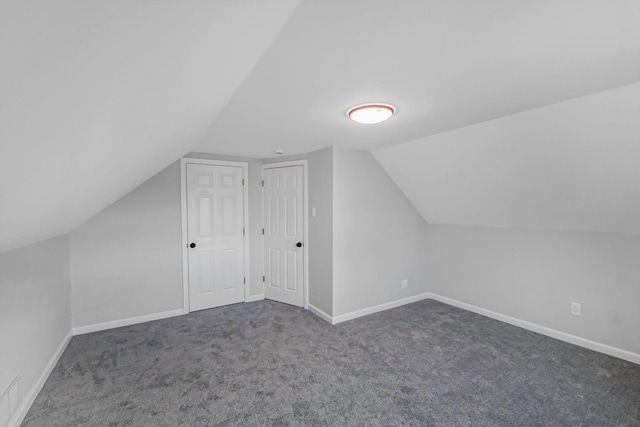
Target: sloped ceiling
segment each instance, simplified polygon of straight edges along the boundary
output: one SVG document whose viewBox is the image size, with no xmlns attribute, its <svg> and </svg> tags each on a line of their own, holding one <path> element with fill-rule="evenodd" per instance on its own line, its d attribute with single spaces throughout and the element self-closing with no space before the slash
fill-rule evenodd
<svg viewBox="0 0 640 427">
<path fill-rule="evenodd" d="M 517 2 L 505 0 L 404 0 L 396 3 L 386 0 L 285 0 L 263 1 L 191 0 L 85 1 L 6 0 L 0 3 L 0 252 L 69 231 L 189 151 L 266 158 L 279 148 L 293 155 L 332 145 L 369 150 L 410 142 L 430 145 L 429 136 L 627 85 L 640 81 L 640 2 L 633 0 L 552 0 Z M 480 138 L 464 137 L 460 143 L 471 151 L 437 152 L 444 157 L 411 163 L 416 170 L 438 161 L 457 171 L 451 182 L 468 182 L 486 170 L 503 170 L 502 181 L 514 184 L 497 195 L 491 181 L 473 188 L 473 196 L 464 200 L 455 184 L 449 186 L 453 199 L 448 199 L 441 188 L 423 185 L 417 190 L 401 185 L 429 221 L 566 228 L 583 209 L 552 210 L 529 217 L 521 197 L 529 188 L 511 161 L 523 167 L 540 148 L 527 147 L 554 134 L 517 135 L 523 150 L 533 150 L 530 156 L 507 155 L 481 156 L 476 150 L 512 150 L 505 138 L 498 144 L 489 131 Z M 606 175 L 601 169 L 627 171 L 634 158 L 586 156 L 572 186 L 564 187 L 543 174 L 551 168 L 545 161 L 569 161 L 589 127 L 580 130 L 568 125 L 548 128 L 566 133 L 565 142 L 555 145 L 553 155 L 537 161 L 531 180 L 539 183 L 539 194 L 572 189 L 583 196 Z M 615 201 L 610 194 L 601 201 L 618 203 L 594 212 L 579 228 L 636 231 L 636 222 L 620 219 L 637 208 L 624 199 L 637 172 L 629 171 L 631 177 Z M 371 101 L 392 102 L 399 112 L 384 124 L 368 127 L 351 122 L 344 113 L 350 106 Z M 393 156 L 402 151 L 376 151 L 376 156 L 400 184 L 403 178 L 395 171 Z M 462 218 L 450 200 L 458 200 L 463 207 L 477 202 L 475 214 Z M 455 167 L 459 157 L 480 155 L 467 173 Z M 605 143 L 636 146 L 640 141 L 632 125 L 627 139 Z M 500 200 L 504 212 L 488 212 L 484 200 Z M 511 122 L 498 121 L 507 136 L 514 132 Z M 593 118 L 567 114 L 575 125 Z M 630 110 L 601 111 L 606 118 Z M 601 194 L 618 183 L 605 180 Z M 545 117 L 524 123 L 545 123 L 553 119 Z"/>
<path fill-rule="evenodd" d="M 261 1 L 191 0 L 82 1 L 4 0 L 0 4 L 0 252 L 66 232 L 111 203 L 193 148 L 268 47 L 298 4 L 298 0 Z"/>
<path fill-rule="evenodd" d="M 398 145 L 374 150 L 373 154 L 428 222 L 437 223 L 537 229 L 640 233 L 640 83 L 631 85 L 482 123 Z"/>
<path fill-rule="evenodd" d="M 277 39 L 221 113 L 197 150 L 260 157 L 273 157 L 276 148 L 295 154 L 331 145 L 370 150 L 429 222 L 537 229 L 605 231 L 629 233 L 640 233 L 640 93 L 636 82 L 640 81 L 640 2 L 575 0 L 547 1 L 368 1 L 302 2 Z M 344 113 L 351 106 L 375 100 L 397 105 L 397 114 L 383 124 L 367 126 L 351 122 Z"/>
<path fill-rule="evenodd" d="M 279 36 L 223 110 L 203 142 L 197 147 L 197 151 L 271 158 L 276 149 L 284 149 L 290 154 L 301 153 L 331 145 L 368 150 L 409 141 L 476 123 L 640 81 L 640 2 L 632 0 L 544 0 L 540 1 L 478 0 L 350 0 L 346 1 L 304 1 L 290 19 Z M 399 112 L 385 123 L 375 126 L 360 125 L 347 119 L 345 112 L 351 106 L 373 101 L 392 103 Z"/>
</svg>

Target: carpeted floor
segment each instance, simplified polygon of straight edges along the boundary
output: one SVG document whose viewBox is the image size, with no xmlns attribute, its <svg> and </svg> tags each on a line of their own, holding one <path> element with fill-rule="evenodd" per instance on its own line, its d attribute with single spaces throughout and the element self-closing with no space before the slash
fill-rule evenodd
<svg viewBox="0 0 640 427">
<path fill-rule="evenodd" d="M 23 426 L 228 426 L 233 425 L 282 426 L 640 426 L 640 366 L 565 343 L 431 300 L 426 300 L 333 326 L 304 310 L 269 301 L 242 304 L 198 312 L 184 316 L 74 337 L 25 419 Z"/>
</svg>

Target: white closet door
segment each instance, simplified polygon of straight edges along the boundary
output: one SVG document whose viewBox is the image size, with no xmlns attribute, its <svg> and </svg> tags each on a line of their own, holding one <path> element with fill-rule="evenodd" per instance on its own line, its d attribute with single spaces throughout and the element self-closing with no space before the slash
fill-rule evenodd
<svg viewBox="0 0 640 427">
<path fill-rule="evenodd" d="M 243 231 L 244 227 L 243 178 L 243 169 L 238 167 L 198 164 L 187 164 L 187 217 L 189 289 L 190 311 L 206 309 L 245 301 L 244 279 L 244 244 Z"/>
<path fill-rule="evenodd" d="M 303 307 L 304 261 L 304 197 L 303 166 L 289 166 L 269 169 L 264 169 L 263 175 L 264 181 L 264 204 L 265 276 L 265 298 L 297 306 Z"/>
</svg>

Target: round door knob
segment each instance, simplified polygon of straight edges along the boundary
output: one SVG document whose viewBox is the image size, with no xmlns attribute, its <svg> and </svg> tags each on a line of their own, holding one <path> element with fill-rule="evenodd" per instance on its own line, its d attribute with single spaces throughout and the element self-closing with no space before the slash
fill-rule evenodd
<svg viewBox="0 0 640 427">
<path fill-rule="evenodd" d="M 302 248 L 302 242 L 298 242 L 297 244 L 296 242 L 296 247 L 300 248 L 301 246 Z"/>
<path fill-rule="evenodd" d="M 190 243 L 189 247 L 191 248 L 195 248 L 196 246 L 196 244 L 194 243 Z"/>
</svg>

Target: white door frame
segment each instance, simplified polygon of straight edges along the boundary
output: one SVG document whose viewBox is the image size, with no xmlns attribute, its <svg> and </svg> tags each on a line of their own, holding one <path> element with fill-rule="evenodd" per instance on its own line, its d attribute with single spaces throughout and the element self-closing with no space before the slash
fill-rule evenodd
<svg viewBox="0 0 640 427">
<path fill-rule="evenodd" d="M 201 164 L 219 166 L 242 167 L 243 185 L 243 217 L 245 233 L 243 237 L 244 243 L 244 270 L 245 278 L 244 289 L 245 295 L 244 299 L 247 303 L 250 292 L 250 268 L 249 227 L 248 186 L 248 163 L 242 162 L 215 160 L 196 158 L 181 158 L 181 170 L 180 174 L 181 184 L 182 238 L 182 255 L 183 313 L 186 314 L 190 312 L 189 294 L 189 286 L 188 246 L 187 221 L 187 187 L 186 170 L 187 164 Z"/>
<path fill-rule="evenodd" d="M 303 191 L 303 234 L 303 251 L 304 261 L 303 266 L 304 270 L 303 275 L 303 308 L 308 309 L 309 294 L 308 289 L 308 230 L 308 219 L 307 215 L 308 209 L 308 187 L 307 164 L 307 160 L 295 160 L 291 161 L 263 164 L 262 167 L 262 223 L 263 231 L 265 226 L 264 219 L 264 170 L 269 169 L 293 166 L 302 166 L 304 182 Z M 265 251 L 265 240 L 263 235 L 263 278 L 266 274 L 266 260 L 264 255 Z M 263 289 L 265 284 L 263 281 Z"/>
</svg>

